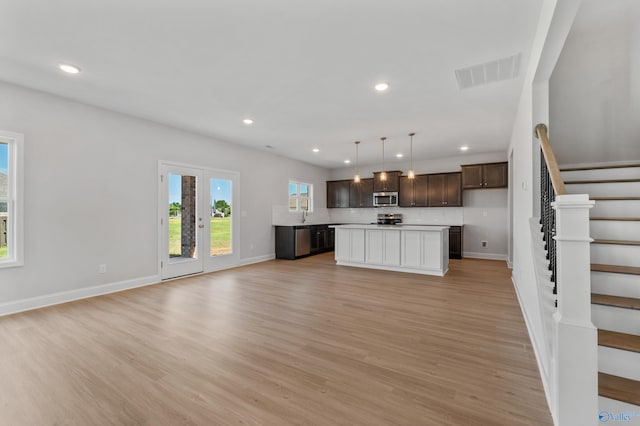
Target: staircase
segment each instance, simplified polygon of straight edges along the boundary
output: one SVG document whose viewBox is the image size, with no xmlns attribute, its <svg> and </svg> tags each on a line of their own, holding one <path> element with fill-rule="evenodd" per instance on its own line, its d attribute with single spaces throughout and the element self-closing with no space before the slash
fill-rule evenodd
<svg viewBox="0 0 640 426">
<path fill-rule="evenodd" d="M 592 321 L 598 329 L 599 408 L 611 411 L 640 411 L 640 164 L 593 167 L 561 168 L 562 177 L 569 193 L 589 194 L 590 198 L 597 202 L 590 215 L 590 233 L 594 240 L 591 245 Z"/>
</svg>

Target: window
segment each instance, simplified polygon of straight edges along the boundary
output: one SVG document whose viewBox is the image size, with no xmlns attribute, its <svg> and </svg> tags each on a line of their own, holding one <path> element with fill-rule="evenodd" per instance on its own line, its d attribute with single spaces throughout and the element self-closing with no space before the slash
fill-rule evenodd
<svg viewBox="0 0 640 426">
<path fill-rule="evenodd" d="M 22 149 L 23 136 L 15 133 L 0 131 L 0 267 L 18 266 L 22 264 Z"/>
<path fill-rule="evenodd" d="M 312 196 L 313 185 L 306 183 L 293 181 L 289 181 L 289 211 L 304 211 L 313 212 L 313 194 Z"/>
</svg>

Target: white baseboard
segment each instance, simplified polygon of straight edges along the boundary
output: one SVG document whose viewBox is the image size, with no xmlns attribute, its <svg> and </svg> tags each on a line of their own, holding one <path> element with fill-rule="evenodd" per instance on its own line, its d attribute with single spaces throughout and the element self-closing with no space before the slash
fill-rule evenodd
<svg viewBox="0 0 640 426">
<path fill-rule="evenodd" d="M 556 421 L 552 403 L 552 396 L 550 392 L 550 385 L 549 380 L 550 380 L 541 358 L 541 352 L 537 337 L 532 333 L 532 329 L 530 319 L 524 307 L 515 278 L 512 273 L 511 278 L 521 310 L 534 352 L 547 402 L 548 408 L 549 406 L 555 425 Z"/>
<path fill-rule="evenodd" d="M 237 266 L 242 266 L 266 261 L 275 259 L 275 253 L 271 253 L 271 254 L 264 255 L 255 257 L 242 259 L 240 260 L 240 264 Z"/>
<path fill-rule="evenodd" d="M 502 260 L 507 261 L 507 255 L 505 254 L 492 253 L 470 252 L 463 252 L 463 257 L 494 260 Z"/>
<path fill-rule="evenodd" d="M 0 316 L 8 315 L 73 301 L 131 289 L 159 283 L 161 277 L 154 275 L 135 279 L 88 287 L 45 295 L 33 297 L 0 304 Z"/>
<path fill-rule="evenodd" d="M 126 290 L 158 283 L 162 281 L 159 275 L 154 275 L 145 277 L 72 290 L 66 291 L 8 302 L 0 304 L 0 317 L 17 313 L 73 301 Z M 275 253 L 264 255 L 251 258 L 241 259 L 238 265 L 230 266 L 224 269 L 257 263 L 275 259 Z"/>
</svg>

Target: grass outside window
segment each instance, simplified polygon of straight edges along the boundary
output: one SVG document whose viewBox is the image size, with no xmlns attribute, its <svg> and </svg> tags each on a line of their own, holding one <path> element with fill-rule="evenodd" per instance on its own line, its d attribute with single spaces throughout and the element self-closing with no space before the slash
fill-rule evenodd
<svg viewBox="0 0 640 426">
<path fill-rule="evenodd" d="M 232 252 L 231 239 L 231 217 L 212 217 L 210 220 L 210 235 L 211 241 L 210 256 L 229 254 Z M 181 217 L 169 217 L 169 253 L 170 257 L 181 257 Z"/>
</svg>

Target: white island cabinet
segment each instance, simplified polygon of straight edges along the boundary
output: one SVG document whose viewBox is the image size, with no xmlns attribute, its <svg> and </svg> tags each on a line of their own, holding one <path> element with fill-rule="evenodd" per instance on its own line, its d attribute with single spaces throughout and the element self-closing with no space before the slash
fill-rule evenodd
<svg viewBox="0 0 640 426">
<path fill-rule="evenodd" d="M 335 258 L 338 265 L 353 266 L 442 276 L 448 271 L 449 255 L 448 226 L 365 225 L 353 224 L 355 225 L 336 225 L 335 250 Z"/>
</svg>

